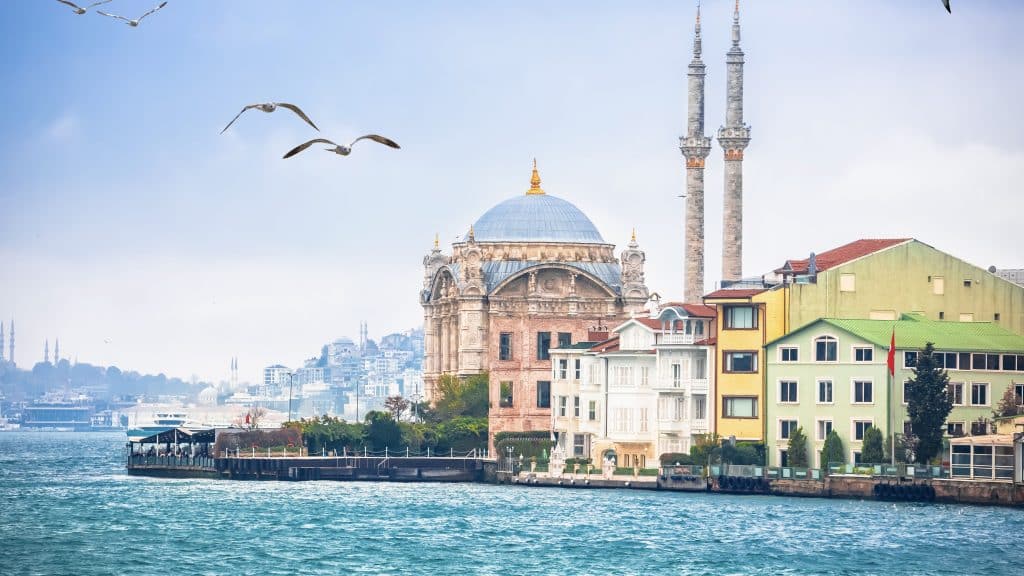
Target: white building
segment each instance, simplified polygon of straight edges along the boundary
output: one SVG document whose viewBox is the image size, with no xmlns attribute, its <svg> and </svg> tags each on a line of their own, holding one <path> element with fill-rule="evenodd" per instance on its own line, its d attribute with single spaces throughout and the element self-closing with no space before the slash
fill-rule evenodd
<svg viewBox="0 0 1024 576">
<path fill-rule="evenodd" d="M 708 399 L 713 398 L 714 344 L 707 339 L 714 334 L 714 309 L 701 305 L 670 304 L 651 311 L 651 317 L 633 318 L 616 327 L 611 338 L 599 343 L 589 342 L 550 351 L 552 362 L 552 428 L 557 438 L 557 445 L 567 457 L 590 457 L 596 465 L 608 456 L 620 466 L 656 467 L 661 453 L 688 453 L 696 435 L 710 433 L 714 407 Z"/>
</svg>

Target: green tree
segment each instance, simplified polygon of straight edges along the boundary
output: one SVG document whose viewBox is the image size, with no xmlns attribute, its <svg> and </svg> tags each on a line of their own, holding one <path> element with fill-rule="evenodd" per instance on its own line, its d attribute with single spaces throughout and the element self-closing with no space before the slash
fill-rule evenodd
<svg viewBox="0 0 1024 576">
<path fill-rule="evenodd" d="M 864 432 L 861 456 L 861 461 L 865 463 L 881 463 L 885 461 L 883 446 L 883 437 L 881 431 L 874 426 L 870 426 Z"/>
<path fill-rule="evenodd" d="M 842 464 L 846 462 L 842 441 L 837 432 L 833 428 L 827 436 L 823 446 L 821 460 L 823 468 L 831 463 L 838 464 Z"/>
<path fill-rule="evenodd" d="M 788 465 L 792 467 L 805 468 L 808 466 L 808 455 L 807 448 L 808 440 L 801 426 L 791 433 L 788 443 L 787 454 Z"/>
<path fill-rule="evenodd" d="M 946 429 L 946 420 L 952 409 L 952 401 L 948 392 L 949 377 L 945 370 L 939 366 L 935 357 L 933 343 L 928 342 L 923 350 L 919 351 L 914 369 L 914 378 L 907 383 L 907 408 L 912 431 L 918 440 L 915 453 L 915 461 L 919 463 L 927 463 L 941 451 L 944 433 Z"/>
<path fill-rule="evenodd" d="M 695 435 L 695 440 L 690 449 L 690 456 L 693 462 L 703 466 L 707 466 L 709 461 L 709 456 L 718 446 L 720 441 L 718 435 L 713 433 L 703 434 Z"/>
<path fill-rule="evenodd" d="M 365 438 L 370 450 L 381 451 L 387 448 L 394 450 L 403 449 L 402 434 L 401 429 L 390 413 L 379 411 L 370 411 L 365 418 Z"/>
<path fill-rule="evenodd" d="M 409 406 L 409 402 L 399 395 L 394 395 L 386 398 L 384 405 L 386 409 L 390 412 L 394 420 L 399 421 L 401 420 L 402 415 Z"/>
<path fill-rule="evenodd" d="M 446 421 L 459 416 L 478 417 L 487 417 L 489 405 L 489 377 L 487 373 L 468 376 L 464 379 L 446 373 L 439 378 L 437 386 L 437 396 L 432 410 L 429 414 L 438 422 Z"/>
</svg>

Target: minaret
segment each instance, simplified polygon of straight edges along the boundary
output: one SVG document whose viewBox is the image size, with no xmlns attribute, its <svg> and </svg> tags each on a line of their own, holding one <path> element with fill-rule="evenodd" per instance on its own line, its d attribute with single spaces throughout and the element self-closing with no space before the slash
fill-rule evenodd
<svg viewBox="0 0 1024 576">
<path fill-rule="evenodd" d="M 60 358 L 59 353 L 59 338 L 55 340 L 54 362 L 54 365 L 58 363 Z"/>
<path fill-rule="evenodd" d="M 45 340 L 44 355 L 44 360 L 45 364 L 50 362 L 49 353 L 49 348 L 48 339 Z"/>
<path fill-rule="evenodd" d="M 8 362 L 14 364 L 15 338 L 15 325 L 12 317 L 10 324 L 10 334 L 9 347 Z"/>
<path fill-rule="evenodd" d="M 2 364 L 4 360 L 4 329 L 2 321 L 0 321 L 0 364 Z"/>
<path fill-rule="evenodd" d="M 726 124 L 719 129 L 718 140 L 724 152 L 725 168 L 724 204 L 723 215 L 722 280 L 738 280 L 742 278 L 742 163 L 745 149 L 750 142 L 750 127 L 743 124 L 743 76 L 744 54 L 740 46 L 739 1 L 736 0 L 732 30 L 732 46 L 727 55 L 727 99 Z"/>
<path fill-rule="evenodd" d="M 680 138 L 680 149 L 686 160 L 687 186 L 685 221 L 684 290 L 684 303 L 700 303 L 704 290 L 704 174 L 705 160 L 711 150 L 711 139 L 704 135 L 705 85 L 705 66 L 701 59 L 701 38 L 700 7 L 698 3 L 693 49 L 693 57 L 688 69 L 688 116 L 686 136 Z"/>
</svg>

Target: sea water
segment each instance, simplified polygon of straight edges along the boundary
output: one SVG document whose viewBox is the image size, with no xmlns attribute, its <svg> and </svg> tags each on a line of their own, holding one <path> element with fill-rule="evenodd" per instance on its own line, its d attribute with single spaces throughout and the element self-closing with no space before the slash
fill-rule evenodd
<svg viewBox="0 0 1024 576">
<path fill-rule="evenodd" d="M 201 574 L 656 574 L 1024 574 L 1024 510 L 994 507 L 680 493 L 621 490 L 538 488 L 468 484 L 418 484 L 158 479 L 126 475 L 123 464 L 124 434 L 0 432 L 0 574 L 156 575 Z"/>
</svg>

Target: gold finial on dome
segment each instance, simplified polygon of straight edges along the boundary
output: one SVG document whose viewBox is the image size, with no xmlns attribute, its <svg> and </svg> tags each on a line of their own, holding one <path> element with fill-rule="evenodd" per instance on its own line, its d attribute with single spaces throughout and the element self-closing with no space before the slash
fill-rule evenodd
<svg viewBox="0 0 1024 576">
<path fill-rule="evenodd" d="M 470 241 L 474 241 L 475 239 L 474 226 L 471 224 L 468 234 L 468 240 Z"/>
<path fill-rule="evenodd" d="M 534 157 L 533 164 L 533 170 L 531 180 L 531 188 L 525 193 L 528 195 L 543 195 L 546 193 L 540 187 L 541 180 L 537 168 L 536 160 Z"/>
<path fill-rule="evenodd" d="M 433 244 L 434 250 L 438 250 L 439 248 L 439 233 L 435 233 L 434 246 Z"/>
<path fill-rule="evenodd" d="M 636 242 L 636 230 L 634 226 L 632 230 L 631 242 Z"/>
</svg>

